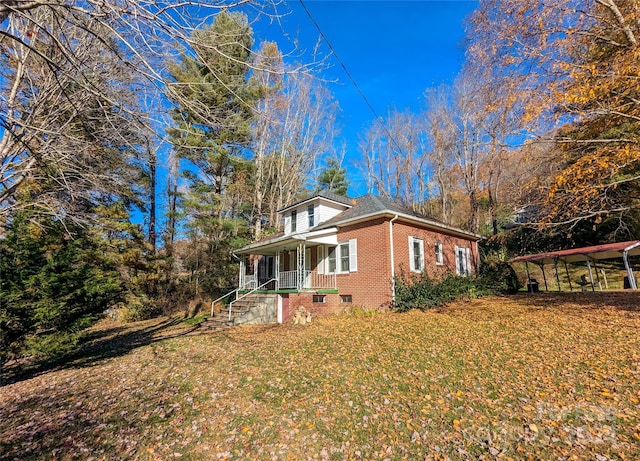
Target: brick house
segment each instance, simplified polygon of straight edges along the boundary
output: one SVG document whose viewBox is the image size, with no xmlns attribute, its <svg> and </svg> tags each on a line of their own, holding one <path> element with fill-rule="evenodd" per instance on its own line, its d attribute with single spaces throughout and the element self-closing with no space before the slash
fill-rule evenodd
<svg viewBox="0 0 640 461">
<path fill-rule="evenodd" d="M 272 295 L 275 314 L 274 322 L 287 322 L 298 307 L 303 306 L 315 314 L 322 314 L 339 312 L 350 306 L 377 308 L 388 306 L 394 298 L 393 278 L 400 273 L 425 273 L 435 277 L 448 271 L 463 275 L 475 273 L 478 267 L 478 236 L 415 213 L 380 197 L 370 194 L 352 200 L 329 192 L 321 192 L 314 196 L 291 205 L 279 211 L 284 219 L 284 231 L 234 251 L 240 262 L 239 287 L 241 292 L 255 290 Z"/>
</svg>

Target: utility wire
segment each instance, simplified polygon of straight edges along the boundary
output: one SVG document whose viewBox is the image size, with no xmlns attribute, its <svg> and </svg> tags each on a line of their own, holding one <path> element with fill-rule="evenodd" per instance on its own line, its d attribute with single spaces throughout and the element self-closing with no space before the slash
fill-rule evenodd
<svg viewBox="0 0 640 461">
<path fill-rule="evenodd" d="M 363 91 L 362 90 L 344 63 L 340 58 L 335 49 L 321 29 L 319 25 L 306 6 L 303 0 L 299 0 L 300 4 L 309 18 L 332 53 L 359 94 L 377 121 L 383 129 L 398 151 L 402 154 L 403 150 L 399 145 L 395 138 L 386 125 L 382 122 L 382 118 L 378 114 Z"/>
</svg>

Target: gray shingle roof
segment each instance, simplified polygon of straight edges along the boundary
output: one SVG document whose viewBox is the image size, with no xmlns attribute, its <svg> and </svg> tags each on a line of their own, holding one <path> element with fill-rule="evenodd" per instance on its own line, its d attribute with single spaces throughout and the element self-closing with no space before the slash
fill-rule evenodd
<svg viewBox="0 0 640 461">
<path fill-rule="evenodd" d="M 313 229 L 319 230 L 336 226 L 356 220 L 363 217 L 386 213 L 398 214 L 418 219 L 425 223 L 439 228 L 470 236 L 480 237 L 463 230 L 455 228 L 431 217 L 423 215 L 412 210 L 398 205 L 385 198 L 370 194 L 368 194 L 352 200 L 353 206 Z"/>
<path fill-rule="evenodd" d="M 344 221 L 349 221 L 360 217 L 384 212 L 399 213 L 436 222 L 439 222 L 434 219 L 417 213 L 410 209 L 398 205 L 382 197 L 370 194 L 353 199 L 353 206 L 349 209 L 342 212 L 333 218 L 322 224 L 318 229 L 322 228 L 331 227 Z"/>
</svg>

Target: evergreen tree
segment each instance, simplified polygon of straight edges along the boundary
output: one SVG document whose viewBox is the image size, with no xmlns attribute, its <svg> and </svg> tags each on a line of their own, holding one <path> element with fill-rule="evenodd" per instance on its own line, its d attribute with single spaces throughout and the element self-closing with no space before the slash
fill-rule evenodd
<svg viewBox="0 0 640 461">
<path fill-rule="evenodd" d="M 346 197 L 349 183 L 346 177 L 346 168 L 342 168 L 339 160 L 334 157 L 330 157 L 327 161 L 326 167 L 323 169 L 318 178 L 318 190 L 327 190 Z"/>
<path fill-rule="evenodd" d="M 37 222 L 33 219 L 33 214 L 24 211 L 14 215 L 8 225 L 4 240 L 0 241 L 0 319 L 0 364 L 13 356 L 40 354 L 46 357 L 70 350 L 75 346 L 78 333 L 97 319 L 103 311 L 121 300 L 126 288 L 115 262 L 90 232 L 70 222 L 62 222 L 48 217 Z"/>
<path fill-rule="evenodd" d="M 222 12 L 217 15 L 211 25 L 194 32 L 192 38 L 193 54 L 183 54 L 180 62 L 170 64 L 170 71 L 174 81 L 169 85 L 170 95 L 176 105 L 173 111 L 174 128 L 169 132 L 178 159 L 184 160 L 181 175 L 189 185 L 181 198 L 182 214 L 190 240 L 190 252 L 186 262 L 191 274 L 190 280 L 197 296 L 203 288 L 210 293 L 217 287 L 227 287 L 232 281 L 225 268 L 233 263 L 229 254 L 235 245 L 242 245 L 249 230 L 247 223 L 251 210 L 251 180 L 253 165 L 243 155 L 250 140 L 253 101 L 257 95 L 248 83 L 249 62 L 253 43 L 252 32 L 245 14 Z"/>
</svg>

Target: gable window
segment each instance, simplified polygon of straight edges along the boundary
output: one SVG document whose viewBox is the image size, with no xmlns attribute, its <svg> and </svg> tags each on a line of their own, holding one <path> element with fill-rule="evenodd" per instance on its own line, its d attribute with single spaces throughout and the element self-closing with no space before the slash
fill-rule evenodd
<svg viewBox="0 0 640 461">
<path fill-rule="evenodd" d="M 308 207 L 308 216 L 309 228 L 313 227 L 315 224 L 314 210 L 314 206 L 312 205 Z"/>
<path fill-rule="evenodd" d="M 456 246 L 455 248 L 456 266 L 456 275 L 468 276 L 471 274 L 470 249 Z"/>
<path fill-rule="evenodd" d="M 328 273 L 342 273 L 357 272 L 357 243 L 356 239 L 351 239 L 345 242 L 341 242 L 335 247 L 329 247 L 327 253 L 328 269 Z"/>
<path fill-rule="evenodd" d="M 443 258 L 443 247 L 442 242 L 436 241 L 435 244 L 435 257 L 436 263 L 437 265 L 441 265 L 444 263 Z"/>
<path fill-rule="evenodd" d="M 424 241 L 421 239 L 409 236 L 409 241 L 410 270 L 413 272 L 424 272 Z"/>
<path fill-rule="evenodd" d="M 296 232 L 297 228 L 297 211 L 295 210 L 294 209 L 291 213 L 291 233 Z"/>
</svg>

